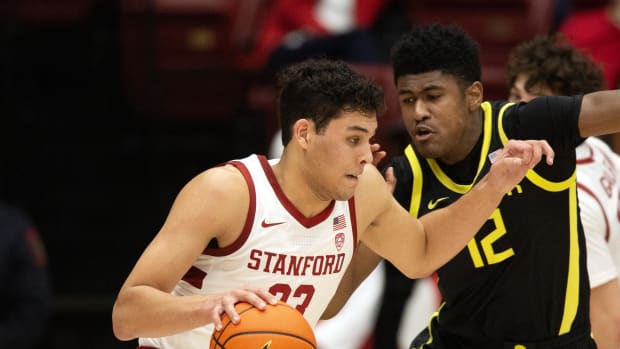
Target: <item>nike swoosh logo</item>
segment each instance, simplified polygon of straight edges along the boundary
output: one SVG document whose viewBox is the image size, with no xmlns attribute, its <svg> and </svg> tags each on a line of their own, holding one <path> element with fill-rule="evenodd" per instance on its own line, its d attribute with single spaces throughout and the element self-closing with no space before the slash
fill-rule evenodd
<svg viewBox="0 0 620 349">
<path fill-rule="evenodd" d="M 447 197 L 443 197 L 435 200 L 431 200 L 428 202 L 428 206 L 427 206 L 429 210 L 433 210 L 437 205 L 438 203 L 447 199 L 449 198 Z"/>
<path fill-rule="evenodd" d="M 286 222 L 279 222 L 267 223 L 264 219 L 261 224 L 262 227 L 265 228 L 266 228 L 278 225 L 285 223 Z"/>
</svg>

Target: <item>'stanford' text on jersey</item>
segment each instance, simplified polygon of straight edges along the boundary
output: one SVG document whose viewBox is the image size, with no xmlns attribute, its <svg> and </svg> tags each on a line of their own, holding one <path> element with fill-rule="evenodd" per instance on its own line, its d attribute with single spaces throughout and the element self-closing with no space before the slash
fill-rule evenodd
<svg viewBox="0 0 620 349">
<path fill-rule="evenodd" d="M 278 160 L 267 160 L 263 155 L 253 155 L 243 159 L 229 162 L 243 174 L 250 192 L 250 205 L 243 230 L 237 240 L 230 245 L 222 248 L 210 244 L 199 257 L 173 291 L 176 296 L 203 295 L 221 293 L 248 285 L 256 286 L 266 289 L 301 312 L 312 326 L 316 324 L 335 292 L 342 276 L 351 260 L 357 242 L 354 197 L 347 201 L 332 201 L 324 211 L 313 217 L 307 218 L 288 200 L 278 183 L 271 167 Z M 141 338 L 139 344 L 163 349 L 202 348 L 207 345 L 214 326 L 208 325 L 194 330 L 163 338 Z"/>
</svg>

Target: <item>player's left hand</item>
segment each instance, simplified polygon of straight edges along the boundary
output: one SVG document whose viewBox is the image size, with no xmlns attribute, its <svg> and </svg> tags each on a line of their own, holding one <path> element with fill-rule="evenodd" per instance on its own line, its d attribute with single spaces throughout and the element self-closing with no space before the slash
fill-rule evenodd
<svg viewBox="0 0 620 349">
<path fill-rule="evenodd" d="M 546 164 L 553 165 L 554 151 L 545 140 L 509 140 L 503 149 L 490 154 L 492 165 L 487 178 L 489 183 L 500 193 L 504 193 L 508 192 L 523 179 L 527 172 L 541 161 L 543 154 L 546 158 Z"/>
<path fill-rule="evenodd" d="M 543 154 L 546 158 L 546 162 L 549 166 L 553 164 L 554 156 L 554 152 L 550 145 L 544 140 L 509 140 L 506 144 L 504 148 L 498 151 L 498 159 L 503 158 L 519 158 L 522 166 L 528 166 L 530 169 L 536 166 L 542 159 Z M 496 162 L 493 159 L 492 162 Z"/>
</svg>

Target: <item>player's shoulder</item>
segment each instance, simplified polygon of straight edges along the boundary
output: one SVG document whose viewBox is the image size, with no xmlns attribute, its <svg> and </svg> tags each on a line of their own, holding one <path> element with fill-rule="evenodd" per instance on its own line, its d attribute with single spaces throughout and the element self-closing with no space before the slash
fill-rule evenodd
<svg viewBox="0 0 620 349">
<path fill-rule="evenodd" d="M 226 164 L 219 166 L 208 169 L 198 174 L 194 179 L 203 185 L 222 184 L 233 184 L 238 181 L 243 180 L 243 176 L 237 167 L 236 167 L 231 164 Z"/>
<path fill-rule="evenodd" d="M 187 183 L 183 190 L 192 192 L 201 195 L 209 195 L 214 197 L 233 198 L 240 196 L 246 196 L 248 191 L 247 183 L 241 171 L 236 167 L 230 164 L 223 165 L 210 168 L 198 174 Z"/>
</svg>

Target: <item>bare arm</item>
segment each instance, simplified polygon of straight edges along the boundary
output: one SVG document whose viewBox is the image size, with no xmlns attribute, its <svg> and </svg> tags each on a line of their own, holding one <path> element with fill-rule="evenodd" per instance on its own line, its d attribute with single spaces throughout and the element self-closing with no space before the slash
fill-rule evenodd
<svg viewBox="0 0 620 349">
<path fill-rule="evenodd" d="M 591 93 L 584 95 L 579 118 L 579 129 L 581 137 L 595 136 L 613 133 L 620 132 L 620 90 L 612 90 L 610 91 L 602 91 Z"/>
<path fill-rule="evenodd" d="M 370 249 L 361 241 L 345 273 L 333 298 L 322 316 L 322 319 L 328 319 L 336 315 L 342 308 L 356 289 L 370 274 L 376 267 L 383 258 Z M 385 181 L 388 186 L 390 193 L 394 191 L 397 179 L 394 175 L 393 168 L 389 167 L 386 171 L 385 176 Z M 381 159 L 385 157 L 385 152 L 379 152 L 379 144 L 373 144 L 371 150 L 373 153 L 373 165 L 377 165 Z"/>
<path fill-rule="evenodd" d="M 616 349 L 620 348 L 620 279 L 615 279 L 591 290 L 590 305 L 591 322 L 592 326 L 592 333 L 599 349 Z"/>
<path fill-rule="evenodd" d="M 220 314 L 225 311 L 233 318 L 238 314 L 234 310 L 234 302 L 247 301 L 260 308 L 264 308 L 264 300 L 275 301 L 274 297 L 265 291 L 248 287 L 217 295 L 176 297 L 170 294 L 174 287 L 205 248 L 211 239 L 216 238 L 221 247 L 232 243 L 240 233 L 242 224 L 249 205 L 249 195 L 243 179 L 236 169 L 224 167 L 207 171 L 189 182 L 178 195 L 166 221 L 160 231 L 141 256 L 122 287 L 115 302 L 112 315 L 114 333 L 120 340 L 128 340 L 138 337 L 160 337 L 188 330 L 211 323 L 221 326 Z"/>
<path fill-rule="evenodd" d="M 357 288 L 368 276 L 372 272 L 383 258 L 369 248 L 362 242 L 360 242 L 355 252 L 347 270 L 344 275 L 335 294 L 327 308 L 322 315 L 322 319 L 327 319 L 336 315 L 346 303 L 351 295 Z"/>
<path fill-rule="evenodd" d="M 367 227 L 360 238 L 375 252 L 389 260 L 406 275 L 411 278 L 428 276 L 458 253 L 475 234 L 498 205 L 505 194 L 521 181 L 527 171 L 539 162 L 543 154 L 547 156 L 547 163 L 552 164 L 554 152 L 545 141 L 510 141 L 487 175 L 466 194 L 449 206 L 426 215 L 419 220 L 413 218 L 393 199 L 379 175 L 373 172 L 374 168 L 367 166 L 367 173 L 372 184 L 359 187 L 363 189 L 358 197 L 366 198 L 365 204 L 358 204 L 361 217 L 375 217 L 370 221 L 362 219 L 361 227 Z M 391 235 L 398 230 L 398 238 Z M 379 212 L 372 214 L 373 209 Z"/>
</svg>

